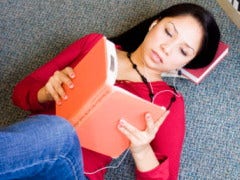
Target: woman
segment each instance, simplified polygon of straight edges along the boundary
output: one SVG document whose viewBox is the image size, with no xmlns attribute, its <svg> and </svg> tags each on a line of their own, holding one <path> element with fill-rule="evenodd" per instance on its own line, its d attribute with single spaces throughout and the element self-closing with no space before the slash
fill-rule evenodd
<svg viewBox="0 0 240 180">
<path fill-rule="evenodd" d="M 168 85 L 161 78 L 161 73 L 166 72 L 184 67 L 195 68 L 204 67 L 210 63 L 216 51 L 220 36 L 218 27 L 212 15 L 201 7 L 197 5 L 187 3 L 183 3 L 170 7 L 119 36 L 111 39 L 116 44 L 118 61 L 119 66 L 116 85 L 125 89 L 143 98 L 168 109 L 164 115 L 159 120 L 154 123 L 149 113 L 145 117 L 147 125 L 147 129 L 141 131 L 132 126 L 125 120 L 121 120 L 118 127 L 121 132 L 131 141 L 130 148 L 136 167 L 136 179 L 177 179 L 180 159 L 185 130 L 184 102 L 182 96 L 172 87 Z M 16 86 L 13 93 L 13 102 L 18 106 L 35 114 L 43 113 L 46 114 L 55 114 L 55 103 L 60 104 L 67 97 L 61 85 L 65 84 L 70 88 L 75 87 L 71 80 L 77 76 L 72 69 L 79 61 L 103 35 L 94 33 L 85 36 L 72 44 L 50 61 L 26 77 L 20 82 Z M 85 176 L 90 179 L 103 179 L 104 175 L 106 171 L 105 167 L 111 162 L 111 158 L 82 148 L 84 169 Z"/>
</svg>

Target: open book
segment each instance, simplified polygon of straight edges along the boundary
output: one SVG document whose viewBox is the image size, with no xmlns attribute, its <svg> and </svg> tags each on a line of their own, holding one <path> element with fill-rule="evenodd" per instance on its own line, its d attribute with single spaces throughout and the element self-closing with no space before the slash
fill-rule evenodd
<svg viewBox="0 0 240 180">
<path fill-rule="evenodd" d="M 164 112 L 163 108 L 134 95 L 123 89 L 114 85 L 117 75 L 117 59 L 115 45 L 109 41 L 103 36 L 93 47 L 74 69 L 76 76 L 73 80 L 74 88 L 70 89 L 64 86 L 68 99 L 60 105 L 56 105 L 56 114 L 65 118 L 75 127 L 82 146 L 88 149 L 116 158 L 129 147 L 129 140 L 119 131 L 117 127 L 120 119 L 123 118 L 125 119 L 134 126 L 142 130 L 146 128 L 144 114 L 148 112 L 153 116 L 154 120 L 157 120 Z"/>
</svg>

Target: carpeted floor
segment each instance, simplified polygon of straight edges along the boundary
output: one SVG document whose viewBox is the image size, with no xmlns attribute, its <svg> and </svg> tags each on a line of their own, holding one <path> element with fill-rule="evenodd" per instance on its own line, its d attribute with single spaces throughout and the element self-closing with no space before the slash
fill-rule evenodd
<svg viewBox="0 0 240 180">
<path fill-rule="evenodd" d="M 150 1 L 146 0 L 104 0 L 100 1 L 94 0 L 65 0 L 53 1 L 47 0 L 43 1 L 35 0 L 1 0 L 0 5 L 0 68 L 1 78 L 0 95 L 1 99 L 0 110 L 0 126 L 8 125 L 21 119 L 28 114 L 13 106 L 11 102 L 11 95 L 12 89 L 16 83 L 26 75 L 53 57 L 65 47 L 76 39 L 90 32 L 99 32 L 103 33 L 109 37 L 117 34 L 132 26 L 143 19 L 156 13 L 161 9 L 177 2 L 184 2 L 181 0 L 154 0 Z M 216 18 L 222 32 L 222 40 L 230 45 L 230 51 L 228 55 L 201 84 L 197 86 L 189 81 L 181 79 L 176 79 L 176 84 L 179 90 L 184 94 L 186 103 L 187 131 L 181 162 L 181 166 L 179 179 L 240 179 L 240 77 L 240 31 L 227 17 L 215 0 L 188 0 L 187 2 L 195 2 L 202 5 L 212 11 Z M 106 179 L 133 179 L 132 159 L 129 155 L 118 169 L 109 170 Z M 165 80 L 172 83 L 174 79 L 168 78 Z M 113 162 L 114 165 L 119 162 Z M 132 166 L 125 165 L 128 163 Z"/>
</svg>

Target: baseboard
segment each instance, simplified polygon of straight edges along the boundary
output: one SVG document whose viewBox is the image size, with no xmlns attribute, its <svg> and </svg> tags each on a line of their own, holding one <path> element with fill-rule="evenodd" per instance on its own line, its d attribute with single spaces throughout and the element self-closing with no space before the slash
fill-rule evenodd
<svg viewBox="0 0 240 180">
<path fill-rule="evenodd" d="M 226 0 L 217 0 L 217 1 L 222 8 L 233 22 L 236 24 L 239 29 L 240 29 L 240 14 L 231 4 L 231 3 Z"/>
</svg>

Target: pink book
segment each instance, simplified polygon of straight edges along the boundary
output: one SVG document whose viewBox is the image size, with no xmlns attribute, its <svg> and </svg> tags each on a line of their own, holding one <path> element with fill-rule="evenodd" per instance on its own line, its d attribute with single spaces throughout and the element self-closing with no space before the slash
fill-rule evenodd
<svg viewBox="0 0 240 180">
<path fill-rule="evenodd" d="M 60 105 L 56 105 L 56 115 L 62 116 L 70 122 L 75 128 L 82 146 L 86 148 L 111 157 L 116 158 L 129 147 L 129 140 L 119 131 L 117 127 L 120 119 L 123 118 L 133 125 L 142 130 L 146 128 L 144 113 L 150 112 L 155 120 L 159 119 L 163 113 L 164 109 L 129 92 L 121 88 L 114 85 L 117 75 L 117 59 L 115 45 L 104 37 L 99 40 L 89 52 L 74 69 L 76 76 L 73 81 L 75 87 L 71 89 L 64 87 L 69 98 Z"/>
<path fill-rule="evenodd" d="M 194 82 L 195 84 L 199 84 L 216 66 L 219 62 L 221 62 L 228 53 L 229 47 L 230 46 L 223 42 L 220 42 L 216 54 L 212 63 L 207 66 L 203 68 L 195 69 L 189 69 L 185 68 L 181 69 L 182 75 Z"/>
</svg>

